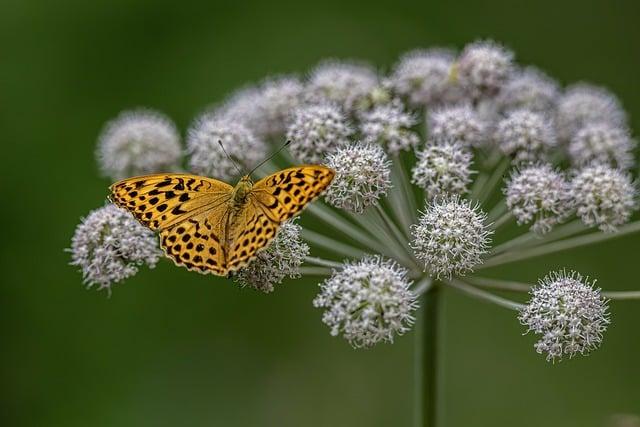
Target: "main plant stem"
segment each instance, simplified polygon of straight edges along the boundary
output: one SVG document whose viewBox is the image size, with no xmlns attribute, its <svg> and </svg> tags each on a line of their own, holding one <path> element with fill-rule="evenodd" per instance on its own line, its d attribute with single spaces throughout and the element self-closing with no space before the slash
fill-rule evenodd
<svg viewBox="0 0 640 427">
<path fill-rule="evenodd" d="M 416 395 L 416 406 L 415 427 L 436 427 L 438 419 L 438 390 L 438 357 L 437 338 L 440 298 L 441 288 L 437 283 L 421 296 L 421 306 L 418 318 L 419 327 L 416 332 L 415 361 Z"/>
</svg>

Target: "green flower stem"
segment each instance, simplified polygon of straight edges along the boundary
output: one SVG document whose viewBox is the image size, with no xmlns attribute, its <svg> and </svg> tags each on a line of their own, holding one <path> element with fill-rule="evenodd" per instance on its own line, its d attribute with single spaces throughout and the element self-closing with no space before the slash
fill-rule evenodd
<svg viewBox="0 0 640 427">
<path fill-rule="evenodd" d="M 420 297 L 420 303 L 421 307 L 418 314 L 417 326 L 415 331 L 414 366 L 416 382 L 415 387 L 415 425 L 421 427 L 436 427 L 438 424 L 440 401 L 438 358 L 438 343 L 439 313 L 441 294 L 438 285 L 432 287 Z"/>
<path fill-rule="evenodd" d="M 432 279 L 431 277 L 425 277 L 416 284 L 414 286 L 413 293 L 417 295 L 418 296 L 420 296 L 426 292 L 428 292 L 435 283 Z"/>
<path fill-rule="evenodd" d="M 305 276 L 330 276 L 332 271 L 330 268 L 324 267 L 317 267 L 303 266 L 299 268 L 300 275 L 301 274 Z"/>
<path fill-rule="evenodd" d="M 302 237 L 306 240 L 316 245 L 330 250 L 348 257 L 359 258 L 364 255 L 364 251 L 321 234 L 308 229 L 302 228 Z"/>
<path fill-rule="evenodd" d="M 376 215 L 372 213 L 373 209 L 369 209 L 365 214 L 351 214 L 351 217 L 360 224 L 363 228 L 368 230 L 375 237 L 379 244 L 385 247 L 387 251 L 386 255 L 397 260 L 406 267 L 415 269 L 414 263 L 408 253 L 408 249 L 396 241 L 396 240 L 388 229 Z"/>
<path fill-rule="evenodd" d="M 417 210 L 415 196 L 402 162 L 402 158 L 398 155 L 393 158 L 392 165 L 392 181 L 396 188 L 392 188 L 389 194 L 389 201 L 395 216 L 401 224 L 406 235 L 409 235 L 409 226 L 417 221 Z"/>
<path fill-rule="evenodd" d="M 341 263 L 317 257 L 306 256 L 304 259 L 305 262 L 319 266 L 333 268 L 342 268 L 343 266 Z"/>
<path fill-rule="evenodd" d="M 635 300 L 640 299 L 640 291 L 611 291 L 609 292 L 602 292 L 603 296 L 612 300 Z"/>
<path fill-rule="evenodd" d="M 492 224 L 494 230 L 497 230 L 502 226 L 506 224 L 511 220 L 514 218 L 511 212 L 506 212 Z"/>
<path fill-rule="evenodd" d="M 504 200 L 505 199 L 501 199 L 493 208 L 489 212 L 487 216 L 489 221 L 495 221 L 499 218 L 506 212 L 507 212 L 507 206 Z"/>
<path fill-rule="evenodd" d="M 520 282 L 497 279 L 486 278 L 474 276 L 465 277 L 465 281 L 472 285 L 483 288 L 497 290 L 515 292 L 527 292 L 531 289 L 532 285 Z"/>
<path fill-rule="evenodd" d="M 525 306 L 524 305 L 496 295 L 473 286 L 460 280 L 453 278 L 455 279 L 447 279 L 443 281 L 446 285 L 481 300 L 487 301 L 503 307 L 518 311 L 520 309 Z"/>
<path fill-rule="evenodd" d="M 545 255 L 569 249 L 601 242 L 609 240 L 640 231 L 640 221 L 636 221 L 619 228 L 617 232 L 611 233 L 596 232 L 550 243 L 541 245 L 528 249 L 524 249 L 521 251 L 505 253 L 491 257 L 477 269 L 482 269 L 504 264 L 508 263 Z"/>
<path fill-rule="evenodd" d="M 366 247 L 385 254 L 392 256 L 387 248 L 371 237 L 364 232 L 360 230 L 353 224 L 345 219 L 336 212 L 323 205 L 318 203 L 313 203 L 307 209 L 308 211 L 331 226 L 347 235 L 348 236 Z"/>
<path fill-rule="evenodd" d="M 571 236 L 587 229 L 580 220 L 576 220 L 558 227 L 545 235 L 541 236 L 531 231 L 529 231 L 502 244 L 495 247 L 491 250 L 491 254 L 494 255 L 510 250 L 518 250 L 529 247 L 547 243 Z"/>
<path fill-rule="evenodd" d="M 497 186 L 502 182 L 504 173 L 510 164 L 510 159 L 506 157 L 500 161 L 487 181 L 483 186 L 478 195 L 478 199 L 482 204 L 486 203 L 493 194 Z"/>
<path fill-rule="evenodd" d="M 476 178 L 471 189 L 469 196 L 469 200 L 478 200 L 478 197 L 482 189 L 489 178 L 488 174 L 482 171 Z"/>
</svg>

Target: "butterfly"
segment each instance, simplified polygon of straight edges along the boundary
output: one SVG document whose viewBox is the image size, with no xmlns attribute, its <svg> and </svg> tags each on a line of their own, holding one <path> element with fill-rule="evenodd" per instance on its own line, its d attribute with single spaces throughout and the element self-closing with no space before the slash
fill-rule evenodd
<svg viewBox="0 0 640 427">
<path fill-rule="evenodd" d="M 308 204 L 320 195 L 332 183 L 335 173 L 331 168 L 318 165 L 306 165 L 282 170 L 253 183 L 249 175 L 243 176 L 235 187 L 219 180 L 188 174 L 156 174 L 129 178 L 110 185 L 110 201 L 129 211 L 144 225 L 154 231 L 159 231 L 161 246 L 167 256 L 180 266 L 204 273 L 226 276 L 251 262 L 258 252 L 267 247 L 277 234 L 280 224 L 297 214 Z"/>
</svg>

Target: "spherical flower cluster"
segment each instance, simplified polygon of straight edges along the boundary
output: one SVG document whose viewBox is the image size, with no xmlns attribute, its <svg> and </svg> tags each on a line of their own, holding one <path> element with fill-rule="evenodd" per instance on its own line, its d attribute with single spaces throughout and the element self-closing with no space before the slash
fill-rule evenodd
<svg viewBox="0 0 640 427">
<path fill-rule="evenodd" d="M 546 159 L 548 153 L 556 144 L 556 139 L 554 129 L 544 115 L 527 110 L 517 110 L 512 112 L 505 118 L 498 123 L 495 131 L 494 138 L 502 152 L 513 157 L 514 162 L 528 162 Z"/>
<path fill-rule="evenodd" d="M 610 322 L 607 302 L 601 295 L 599 289 L 594 289 L 593 284 L 579 274 L 572 272 L 568 274 L 564 271 L 559 271 L 551 273 L 539 281 L 539 285 L 531 290 L 531 299 L 521 311 L 519 317 L 520 322 L 531 332 L 541 336 L 534 347 L 538 353 L 545 354 L 548 361 L 561 360 L 565 357 L 572 357 L 579 353 L 584 355 L 598 348 L 602 344 L 603 334 Z"/>
<path fill-rule="evenodd" d="M 188 132 L 187 145 L 189 156 L 189 167 L 192 172 L 202 175 L 215 177 L 221 179 L 228 180 L 239 177 L 239 172 L 234 164 L 234 160 L 248 170 L 262 160 L 266 154 L 267 148 L 263 142 L 255 137 L 251 131 L 241 122 L 237 122 L 225 117 L 212 114 L 205 114 L 197 119 Z M 230 160 L 224 150 L 232 157 Z M 220 141 L 223 145 L 225 150 L 220 145 Z"/>
<path fill-rule="evenodd" d="M 404 150 L 408 150 L 416 146 L 419 141 L 419 136 L 414 132 L 410 128 L 417 123 L 416 118 L 411 114 L 404 111 L 402 104 L 398 102 L 394 102 L 376 108 L 369 112 L 363 114 L 360 127 L 364 142 L 379 144 L 385 147 L 386 151 L 390 154 L 394 155 Z"/>
<path fill-rule="evenodd" d="M 572 181 L 571 185 L 577 214 L 586 226 L 598 226 L 603 232 L 615 232 L 617 227 L 627 222 L 633 212 L 637 208 L 636 197 L 636 187 L 629 176 L 621 171 L 602 164 L 592 164 L 578 171 Z"/>
<path fill-rule="evenodd" d="M 558 101 L 556 118 L 558 136 L 564 141 L 569 141 L 574 134 L 587 124 L 602 122 L 621 127 L 626 125 L 626 115 L 619 101 L 614 94 L 603 88 L 583 83 L 579 83 L 568 87 Z"/>
<path fill-rule="evenodd" d="M 496 99 L 499 110 L 505 112 L 522 109 L 543 113 L 547 113 L 554 110 L 557 101 L 560 94 L 559 86 L 556 82 L 541 71 L 532 67 L 528 67 L 516 73 L 503 87 Z"/>
<path fill-rule="evenodd" d="M 391 186 L 390 171 L 390 162 L 387 155 L 380 146 L 359 143 L 338 149 L 327 157 L 326 165 L 335 170 L 336 174 L 332 183 L 324 194 L 325 200 L 334 207 L 357 213 L 363 213 L 365 209 L 374 204 L 384 195 Z"/>
<path fill-rule="evenodd" d="M 117 180 L 132 176 L 161 172 L 171 172 L 178 168 L 182 153 L 179 134 L 174 124 L 163 114 L 149 110 L 124 111 L 115 119 L 107 123 L 99 137 L 96 155 L 102 173 L 113 180 Z"/>
<path fill-rule="evenodd" d="M 513 53 L 502 46 L 490 41 L 478 41 L 470 44 L 466 46 L 457 61 L 457 76 L 458 80 L 472 98 L 491 97 L 497 95 L 502 87 L 508 80 L 511 76 L 513 65 Z"/>
<path fill-rule="evenodd" d="M 288 128 L 286 136 L 291 142 L 290 151 L 297 160 L 308 163 L 320 163 L 327 154 L 349 142 L 349 137 L 353 132 L 352 128 L 339 107 L 333 104 L 318 104 L 316 105 L 308 105 L 301 107 L 294 112 L 292 121 Z"/>
<path fill-rule="evenodd" d="M 453 101 L 459 99 L 460 94 L 456 91 L 457 87 L 450 76 L 455 58 L 455 53 L 444 49 L 413 50 L 401 57 L 399 63 L 395 66 L 392 74 L 389 79 L 390 85 L 397 94 L 408 100 L 412 106 L 424 106 Z"/>
<path fill-rule="evenodd" d="M 226 102 L 211 112 L 214 115 L 245 126 L 259 138 L 268 139 L 281 137 L 291 119 L 292 112 L 302 104 L 304 96 L 304 86 L 298 78 L 293 76 L 279 76 L 273 78 L 265 79 L 261 84 L 244 88 L 231 95 Z"/>
<path fill-rule="evenodd" d="M 426 199 L 432 199 L 437 196 L 447 194 L 462 194 L 467 192 L 471 174 L 472 154 L 469 149 L 456 141 L 443 140 L 429 143 L 421 150 L 416 153 L 417 161 L 412 171 L 412 182 L 425 190 Z"/>
<path fill-rule="evenodd" d="M 467 146 L 480 146 L 486 143 L 487 137 L 487 126 L 479 116 L 474 109 L 467 105 L 461 105 L 437 109 L 431 112 L 428 117 L 429 127 L 429 135 L 431 140 L 456 140 Z"/>
<path fill-rule="evenodd" d="M 395 336 L 409 331 L 414 321 L 413 313 L 417 308 L 416 297 L 409 288 L 411 283 L 407 278 L 407 271 L 392 261 L 385 260 L 378 256 L 364 258 L 360 261 L 346 264 L 341 270 L 334 271 L 331 277 L 320 284 L 320 292 L 313 302 L 314 306 L 325 309 L 321 320 L 331 328 L 331 335 L 336 336 L 341 334 L 354 348 L 371 347 L 381 342 L 393 342 Z"/>
<path fill-rule="evenodd" d="M 428 203 L 425 211 L 421 216 L 418 223 L 412 226 L 412 233 L 413 239 L 411 245 L 418 260 L 423 262 L 426 270 L 437 277 L 450 277 L 454 274 L 461 275 L 473 270 L 474 267 L 482 263 L 481 257 L 487 252 L 491 233 L 486 222 L 486 214 L 476 207 L 456 196 L 439 198 Z"/>
<path fill-rule="evenodd" d="M 302 239 L 300 234 L 302 227 L 291 220 L 281 225 L 280 229 L 276 237 L 267 248 L 261 251 L 251 263 L 234 274 L 234 280 L 242 286 L 248 286 L 266 293 L 274 291 L 274 285 L 279 284 L 287 277 L 292 278 L 300 277 L 300 267 L 310 250 L 308 245 Z"/>
<path fill-rule="evenodd" d="M 238 177 L 239 172 L 236 168 L 234 161 L 243 166 L 247 171 L 266 156 L 267 147 L 261 140 L 257 139 L 249 129 L 240 122 L 233 121 L 223 116 L 217 116 L 213 114 L 205 114 L 196 120 L 189 130 L 187 137 L 187 148 L 189 155 L 189 170 L 200 175 L 211 176 L 221 179 L 228 180 Z M 233 161 L 225 154 L 224 150 L 232 157 Z M 224 145 L 224 149 L 220 145 L 220 141 Z"/>
<path fill-rule="evenodd" d="M 110 204 L 93 211 L 78 225 L 73 236 L 70 250 L 72 258 L 71 264 L 79 267 L 82 273 L 84 281 L 88 287 L 95 285 L 100 289 L 109 288 L 114 284 L 135 275 L 141 265 L 145 264 L 153 269 L 162 255 L 154 233 L 137 222 L 133 216 L 126 211 Z"/>
<path fill-rule="evenodd" d="M 301 105 L 303 96 L 304 87 L 302 83 L 298 78 L 290 76 L 279 76 L 281 77 L 267 79 L 261 85 L 259 90 L 260 98 L 256 106 L 258 110 L 259 121 L 254 124 L 255 131 L 256 135 L 265 138 L 280 138 L 285 132 L 292 117 L 293 111 Z"/>
<path fill-rule="evenodd" d="M 567 218 L 572 210 L 572 200 L 570 186 L 563 175 L 548 164 L 531 164 L 513 173 L 504 190 L 507 206 L 520 225 L 532 223 L 531 230 L 539 234 L 544 234 L 551 231 L 552 227 Z"/>
<path fill-rule="evenodd" d="M 569 157 L 572 163 L 577 166 L 582 166 L 594 162 L 608 164 L 614 167 L 626 170 L 634 166 L 634 160 L 633 151 L 637 143 L 630 136 L 628 129 L 606 123 L 593 123 L 586 125 L 577 132 L 571 139 L 568 149 Z"/>
<path fill-rule="evenodd" d="M 354 112 L 360 102 L 371 94 L 379 85 L 378 75 L 373 68 L 367 65 L 353 62 L 328 61 L 320 64 L 312 71 L 306 86 L 307 97 L 313 102 L 329 101 L 339 104 L 345 111 L 350 113 Z"/>
</svg>

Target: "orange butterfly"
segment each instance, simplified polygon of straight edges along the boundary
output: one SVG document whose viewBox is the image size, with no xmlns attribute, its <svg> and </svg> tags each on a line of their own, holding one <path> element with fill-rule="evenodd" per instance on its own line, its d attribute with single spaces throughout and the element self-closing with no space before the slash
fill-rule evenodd
<svg viewBox="0 0 640 427">
<path fill-rule="evenodd" d="M 187 174 L 157 174 L 130 178 L 117 182 L 110 187 L 110 199 L 117 205 L 128 210 L 144 225 L 155 231 L 160 230 L 161 246 L 165 252 L 177 265 L 201 272 L 224 276 L 246 265 L 273 240 L 282 222 L 297 214 L 309 203 L 320 195 L 331 183 L 335 174 L 332 169 L 317 165 L 306 165 L 282 170 L 253 183 L 249 175 L 243 176 L 235 187 L 219 180 Z"/>
</svg>

